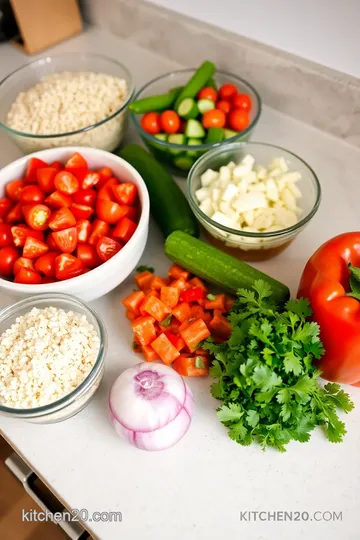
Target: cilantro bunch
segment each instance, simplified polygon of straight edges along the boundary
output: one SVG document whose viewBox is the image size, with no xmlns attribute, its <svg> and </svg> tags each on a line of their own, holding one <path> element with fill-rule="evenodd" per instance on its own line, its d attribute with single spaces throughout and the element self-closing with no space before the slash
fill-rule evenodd
<svg viewBox="0 0 360 540">
<path fill-rule="evenodd" d="M 347 413 L 354 407 L 348 395 L 336 383 L 327 383 L 323 388 L 317 381 L 321 374 L 312 361 L 320 359 L 324 352 L 319 336 L 319 325 L 314 322 L 308 322 L 306 318 L 312 314 L 308 299 L 289 300 L 282 311 L 271 300 L 272 292 L 268 284 L 257 279 L 252 290 L 241 289 L 228 319 L 233 330 L 228 342 L 219 345 L 210 338 L 202 345 L 216 357 L 209 373 L 217 380 L 211 387 L 212 395 L 225 403 L 217 411 L 218 418 L 228 429 L 230 438 L 242 445 L 246 446 L 256 441 L 264 448 L 271 446 L 283 452 L 290 441 L 308 442 L 312 429 L 322 425 L 329 442 L 341 442 L 346 431 L 344 423 L 338 419 L 337 408 Z"/>
</svg>

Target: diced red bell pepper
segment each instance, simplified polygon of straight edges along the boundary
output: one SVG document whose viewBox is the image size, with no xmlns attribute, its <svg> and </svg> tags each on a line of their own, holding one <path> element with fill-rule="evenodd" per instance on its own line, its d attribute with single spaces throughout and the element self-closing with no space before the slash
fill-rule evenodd
<svg viewBox="0 0 360 540">
<path fill-rule="evenodd" d="M 139 309 L 141 304 L 145 298 L 145 294 L 140 290 L 141 291 L 136 291 L 131 293 L 125 298 L 124 298 L 122 302 L 125 307 L 136 314 L 140 314 Z"/>
<path fill-rule="evenodd" d="M 143 317 L 139 317 L 135 319 L 132 323 L 132 328 L 139 341 L 142 346 L 150 344 L 156 337 L 156 333 L 154 325 L 155 319 L 150 316 L 145 316 Z"/>
<path fill-rule="evenodd" d="M 223 294 L 217 294 L 213 300 L 209 300 L 209 299 L 205 300 L 205 306 L 204 304 L 205 309 L 210 310 L 219 310 L 222 312 L 226 312 L 225 301 L 225 295 Z"/>
<path fill-rule="evenodd" d="M 165 331 L 164 333 L 175 348 L 179 351 L 181 351 L 185 346 L 185 341 L 180 337 L 169 331 Z"/>
<path fill-rule="evenodd" d="M 173 362 L 172 366 L 174 370 L 182 376 L 190 376 L 194 377 L 201 376 L 208 376 L 209 372 L 209 360 L 205 357 L 198 355 L 199 358 L 201 358 L 201 361 L 205 368 L 197 368 L 196 365 L 196 356 L 190 356 L 186 354 L 182 354 Z"/>
<path fill-rule="evenodd" d="M 177 307 L 172 310 L 172 313 L 175 318 L 182 323 L 191 317 L 191 308 L 189 304 L 185 302 L 181 303 Z"/>
<path fill-rule="evenodd" d="M 183 278 L 186 282 L 190 276 L 190 272 L 187 271 L 178 265 L 177 264 L 173 264 L 169 270 L 168 273 L 169 277 L 174 278 L 172 279 L 176 280 Z"/>
<path fill-rule="evenodd" d="M 207 338 L 211 335 L 210 332 L 205 323 L 202 319 L 198 319 L 193 322 L 189 324 L 187 328 L 180 331 L 180 334 L 191 351 L 193 351 L 197 349 L 200 342 Z"/>
<path fill-rule="evenodd" d="M 149 296 L 149 297 L 145 299 L 142 303 L 142 309 L 147 313 L 152 316 L 155 320 L 159 322 L 163 321 L 166 316 L 170 313 L 170 309 L 159 299 L 153 296 Z"/>
<path fill-rule="evenodd" d="M 160 290 L 160 297 L 162 302 L 171 309 L 175 308 L 179 301 L 179 289 L 175 287 L 167 286 L 163 286 Z"/>
<path fill-rule="evenodd" d="M 151 343 L 151 347 L 154 349 L 161 359 L 165 364 L 170 365 L 180 354 L 163 332 Z"/>
<path fill-rule="evenodd" d="M 200 287 L 194 287 L 185 290 L 181 292 L 180 296 L 180 300 L 184 302 L 195 302 L 200 299 L 204 297 L 204 290 Z"/>
</svg>

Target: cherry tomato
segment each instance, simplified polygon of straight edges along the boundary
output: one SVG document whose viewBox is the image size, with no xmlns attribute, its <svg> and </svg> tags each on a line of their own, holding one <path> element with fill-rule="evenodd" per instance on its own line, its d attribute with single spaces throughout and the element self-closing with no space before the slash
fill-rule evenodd
<svg viewBox="0 0 360 540">
<path fill-rule="evenodd" d="M 35 268 L 39 273 L 44 275 L 48 277 L 55 277 L 55 259 L 59 256 L 59 252 L 50 251 L 40 256 L 35 262 Z"/>
<path fill-rule="evenodd" d="M 150 134 L 155 134 L 160 133 L 161 129 L 160 119 L 160 115 L 158 113 L 154 112 L 150 112 L 143 115 L 141 121 L 141 126 L 143 130 Z"/>
<path fill-rule="evenodd" d="M 80 219 L 87 219 L 93 214 L 94 210 L 91 206 L 84 205 L 73 203 L 71 207 L 71 210 L 77 220 Z"/>
<path fill-rule="evenodd" d="M 160 116 L 160 124 L 164 132 L 169 134 L 173 134 L 178 132 L 180 128 L 181 122 L 179 115 L 174 111 L 172 110 L 168 110 L 163 112 Z"/>
<path fill-rule="evenodd" d="M 246 94 L 239 93 L 239 94 L 234 95 L 232 99 L 232 104 L 235 109 L 240 109 L 244 110 L 248 112 L 251 110 L 252 104 L 251 98 Z"/>
<path fill-rule="evenodd" d="M 83 272 L 84 266 L 82 262 L 77 258 L 67 253 L 64 253 L 55 258 L 55 266 L 56 278 L 59 280 L 63 280 L 78 276 Z"/>
<path fill-rule="evenodd" d="M 216 90 L 214 88 L 210 87 L 203 87 L 199 92 L 197 96 L 198 99 L 207 99 L 216 102 L 218 98 L 218 94 Z"/>
<path fill-rule="evenodd" d="M 24 181 L 20 179 L 11 182 L 6 185 L 5 188 L 6 193 L 9 199 L 14 202 L 18 202 L 20 199 L 20 197 L 22 190 L 25 185 Z"/>
<path fill-rule="evenodd" d="M 230 111 L 232 107 L 231 104 L 231 102 L 227 100 L 219 100 L 216 104 L 216 109 L 222 110 L 225 114 L 228 114 Z"/>
<path fill-rule="evenodd" d="M 75 250 L 77 243 L 77 227 L 69 227 L 71 228 L 64 229 L 60 231 L 53 232 L 52 237 L 59 250 L 65 253 L 71 253 Z"/>
<path fill-rule="evenodd" d="M 47 235 L 46 242 L 48 246 L 51 251 L 59 251 L 59 248 L 53 237 L 53 233 L 50 233 Z"/>
<path fill-rule="evenodd" d="M 43 282 L 39 273 L 29 268 L 25 268 L 23 267 L 18 271 L 15 277 L 14 281 L 15 283 L 28 284 L 40 284 Z"/>
<path fill-rule="evenodd" d="M 58 173 L 61 169 L 62 171 L 63 166 L 61 162 L 59 161 L 55 161 L 50 164 L 51 169 L 52 168 L 55 168 L 57 171 Z"/>
<path fill-rule="evenodd" d="M 96 186 L 99 189 L 111 178 L 113 177 L 113 173 L 111 169 L 108 167 L 104 167 L 96 171 L 100 178 L 99 181 Z"/>
<path fill-rule="evenodd" d="M 59 191 L 54 191 L 51 195 L 46 198 L 44 202 L 50 206 L 55 208 L 70 207 L 72 203 L 72 198 L 68 195 Z"/>
<path fill-rule="evenodd" d="M 23 257 L 19 257 L 14 263 L 13 272 L 16 277 L 17 274 L 21 268 L 28 268 L 32 270 L 35 270 L 34 263 L 31 259 Z"/>
<path fill-rule="evenodd" d="M 96 251 L 100 259 L 105 262 L 111 258 L 120 251 L 121 247 L 122 247 L 120 243 L 113 239 L 105 236 L 102 236 L 98 241 L 96 247 Z"/>
<path fill-rule="evenodd" d="M 85 190 L 98 184 L 100 180 L 100 176 L 97 172 L 89 171 L 88 171 L 82 180 L 81 185 L 81 189 Z"/>
<path fill-rule="evenodd" d="M 237 92 L 237 88 L 234 84 L 226 83 L 220 87 L 219 92 L 220 99 L 225 100 L 231 99 Z"/>
<path fill-rule="evenodd" d="M 1 198 L 0 201 L 0 218 L 4 218 L 10 210 L 12 206 L 12 205 L 11 201 L 7 198 Z"/>
<path fill-rule="evenodd" d="M 5 220 L 8 223 L 15 223 L 19 222 L 24 219 L 23 218 L 23 211 L 22 206 L 18 202 L 7 214 Z"/>
<path fill-rule="evenodd" d="M 77 171 L 86 169 L 87 171 L 88 165 L 86 161 L 82 155 L 77 152 L 75 152 L 68 160 L 65 165 L 65 169 L 74 173 Z"/>
<path fill-rule="evenodd" d="M 9 277 L 13 275 L 13 269 L 15 262 L 19 256 L 18 252 L 15 248 L 11 246 L 7 246 L 0 249 L 0 277 Z"/>
<path fill-rule="evenodd" d="M 121 207 L 118 203 L 111 201 L 101 199 L 97 201 L 96 208 L 96 213 L 98 218 L 106 223 L 113 224 L 117 223 L 123 214 Z"/>
<path fill-rule="evenodd" d="M 93 189 L 83 189 L 81 190 L 80 190 L 74 194 L 73 199 L 74 203 L 84 205 L 90 206 L 94 206 L 97 196 L 96 191 Z"/>
<path fill-rule="evenodd" d="M 41 283 L 43 284 L 47 284 L 56 282 L 56 278 L 52 277 L 42 276 L 41 279 Z"/>
<path fill-rule="evenodd" d="M 49 221 L 48 225 L 53 231 L 57 231 L 65 229 L 72 227 L 76 225 L 76 220 L 74 215 L 69 208 L 64 207 L 64 208 L 59 209 L 53 213 Z"/>
<path fill-rule="evenodd" d="M 37 181 L 40 188 L 46 193 L 51 193 L 55 188 L 54 179 L 56 175 L 59 170 L 54 167 L 46 167 L 37 169 Z"/>
<path fill-rule="evenodd" d="M 186 120 L 182 119 L 180 124 L 179 133 L 184 134 L 185 132 L 187 123 Z"/>
<path fill-rule="evenodd" d="M 113 237 L 117 239 L 121 239 L 125 243 L 130 240 L 130 239 L 134 233 L 138 225 L 127 217 L 123 217 L 116 226 L 113 232 Z"/>
<path fill-rule="evenodd" d="M 137 187 L 135 184 L 124 182 L 113 186 L 113 192 L 116 199 L 120 204 L 131 205 L 135 203 L 137 196 Z"/>
<path fill-rule="evenodd" d="M 4 224 L 0 224 L 0 248 L 7 247 L 5 246 L 10 246 L 14 245 L 13 238 L 11 231 L 11 226 L 12 225 L 3 223 Z"/>
<path fill-rule="evenodd" d="M 23 252 L 23 257 L 31 259 L 35 259 L 40 256 L 47 252 L 49 249 L 48 245 L 41 241 L 35 238 L 28 236 L 25 241 Z"/>
<path fill-rule="evenodd" d="M 229 113 L 228 118 L 228 122 L 231 129 L 239 132 L 244 130 L 248 127 L 250 122 L 249 117 L 249 113 L 244 110 L 238 109 L 234 109 Z"/>
<path fill-rule="evenodd" d="M 222 128 L 225 126 L 226 122 L 226 117 L 225 113 L 221 110 L 215 109 L 205 112 L 202 118 L 202 123 L 204 127 L 204 128 L 208 129 L 212 127 Z"/>
<path fill-rule="evenodd" d="M 42 231 L 32 229 L 23 224 L 19 224 L 11 227 L 11 231 L 13 242 L 16 247 L 23 247 L 25 243 L 26 237 L 31 236 L 43 242 L 44 240 L 44 235 Z"/>
<path fill-rule="evenodd" d="M 114 201 L 115 197 L 114 198 L 113 187 L 114 186 L 118 185 L 118 182 L 116 178 L 112 177 L 101 187 L 98 193 L 98 199 L 102 199 Z"/>
<path fill-rule="evenodd" d="M 107 236 L 110 232 L 110 228 L 109 224 L 104 221 L 98 219 L 93 222 L 92 228 L 93 226 L 92 231 L 88 240 L 88 243 L 92 245 L 96 246 L 98 239 L 103 236 Z"/>
<path fill-rule="evenodd" d="M 61 171 L 56 174 L 54 181 L 56 189 L 61 192 L 66 194 L 71 195 L 78 191 L 80 186 L 78 180 L 75 175 L 70 172 L 66 171 Z"/>
<path fill-rule="evenodd" d="M 43 202 L 45 198 L 45 193 L 36 185 L 31 184 L 24 187 L 21 192 L 20 197 L 20 203 L 23 205 L 39 203 Z"/>
<path fill-rule="evenodd" d="M 85 219 L 80 219 L 82 220 L 78 220 L 77 225 L 76 223 L 77 233 L 78 243 L 87 243 L 89 239 L 92 229 L 92 227 L 91 222 Z"/>
<path fill-rule="evenodd" d="M 77 258 L 80 259 L 85 267 L 93 268 L 99 265 L 101 261 L 94 246 L 89 244 L 78 244 L 76 252 Z"/>
<path fill-rule="evenodd" d="M 46 206 L 42 204 L 35 204 L 31 205 L 27 205 L 22 207 L 22 209 L 27 225 L 33 229 L 42 231 L 47 228 L 51 213 L 50 209 Z"/>
<path fill-rule="evenodd" d="M 39 168 L 43 168 L 48 167 L 48 164 L 41 160 L 37 158 L 31 158 L 28 163 L 27 169 L 24 180 L 26 184 L 32 183 L 36 183 L 37 179 L 37 171 Z"/>
</svg>

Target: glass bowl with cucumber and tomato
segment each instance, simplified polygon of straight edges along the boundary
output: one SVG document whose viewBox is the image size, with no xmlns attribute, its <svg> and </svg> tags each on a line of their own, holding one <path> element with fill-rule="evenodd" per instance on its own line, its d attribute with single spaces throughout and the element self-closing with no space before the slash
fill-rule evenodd
<svg viewBox="0 0 360 540">
<path fill-rule="evenodd" d="M 140 89 L 129 107 L 132 119 L 139 134 L 151 153 L 160 161 L 166 164 L 175 174 L 186 175 L 197 159 L 206 152 L 214 148 L 236 141 L 248 141 L 261 113 L 261 99 L 256 90 L 248 83 L 236 75 L 218 70 L 213 63 L 206 61 L 199 68 L 181 70 L 165 74 L 149 82 Z"/>
</svg>

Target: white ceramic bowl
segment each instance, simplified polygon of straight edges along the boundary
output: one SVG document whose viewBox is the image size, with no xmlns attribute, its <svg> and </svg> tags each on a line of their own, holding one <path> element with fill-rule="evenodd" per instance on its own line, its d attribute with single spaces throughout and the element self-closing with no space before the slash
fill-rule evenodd
<svg viewBox="0 0 360 540">
<path fill-rule="evenodd" d="M 124 281 L 136 266 L 142 255 L 147 241 L 149 221 L 149 210 L 150 206 L 147 188 L 141 176 L 131 165 L 121 158 L 106 151 L 84 147 L 62 147 L 37 152 L 23 157 L 0 169 L 0 198 L 4 196 L 5 185 L 12 180 L 21 177 L 25 172 L 26 166 L 31 157 L 36 157 L 49 163 L 56 160 L 64 162 L 75 152 L 81 153 L 88 162 L 89 168 L 96 169 L 107 166 L 113 170 L 115 176 L 122 180 L 133 182 L 138 188 L 141 207 L 141 216 L 136 231 L 128 243 L 112 258 L 98 267 L 83 275 L 63 281 L 48 284 L 34 285 L 17 284 L 0 278 L 0 287 L 14 295 L 23 297 L 31 295 L 47 293 L 63 293 L 73 295 L 85 301 L 91 301 L 106 294 Z"/>
</svg>

